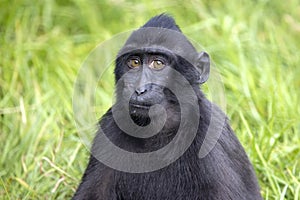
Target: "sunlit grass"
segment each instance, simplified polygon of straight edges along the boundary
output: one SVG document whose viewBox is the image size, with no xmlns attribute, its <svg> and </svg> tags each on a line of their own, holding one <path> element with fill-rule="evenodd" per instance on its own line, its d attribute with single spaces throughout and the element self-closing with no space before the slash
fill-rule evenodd
<svg viewBox="0 0 300 200">
<path fill-rule="evenodd" d="M 88 54 L 96 45 L 118 33 L 139 27 L 153 15 L 165 12 L 172 14 L 185 33 L 209 52 L 222 77 L 226 94 L 227 107 L 226 111 L 231 121 L 232 126 L 247 152 L 256 170 L 265 199 L 285 199 L 298 200 L 300 196 L 300 73 L 300 5 L 298 0 L 250 1 L 164 1 L 160 3 L 147 1 L 81 1 L 77 0 L 65 1 L 23 1 L 1 1 L 0 6 L 0 180 L 0 197 L 4 199 L 69 199 L 79 182 L 88 160 L 88 151 L 81 142 L 75 125 L 72 107 L 72 93 L 78 70 Z M 101 116 L 112 102 L 113 75 L 110 73 L 102 78 L 98 88 L 96 113 Z"/>
</svg>

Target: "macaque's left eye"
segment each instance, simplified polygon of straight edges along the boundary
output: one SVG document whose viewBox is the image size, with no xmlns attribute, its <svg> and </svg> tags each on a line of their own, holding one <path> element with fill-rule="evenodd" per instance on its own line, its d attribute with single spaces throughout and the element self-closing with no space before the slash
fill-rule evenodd
<svg viewBox="0 0 300 200">
<path fill-rule="evenodd" d="M 150 66 L 150 68 L 158 70 L 164 68 L 165 67 L 165 63 L 163 61 L 159 60 L 153 60 L 150 64 L 149 68 Z"/>
</svg>

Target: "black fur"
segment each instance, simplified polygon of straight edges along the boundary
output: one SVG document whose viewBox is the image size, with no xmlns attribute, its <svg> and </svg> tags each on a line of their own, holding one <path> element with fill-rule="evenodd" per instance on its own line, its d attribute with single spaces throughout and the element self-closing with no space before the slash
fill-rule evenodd
<svg viewBox="0 0 300 200">
<path fill-rule="evenodd" d="M 261 200 L 259 188 L 255 174 L 246 154 L 238 140 L 231 129 L 227 119 L 223 125 L 222 133 L 216 144 L 210 153 L 205 157 L 200 159 L 198 156 L 199 151 L 207 132 L 211 119 L 213 104 L 207 100 L 200 90 L 197 82 L 191 71 L 182 68 L 189 66 L 182 66 L 186 62 L 179 58 L 179 60 L 174 67 L 184 75 L 188 79 L 197 95 L 200 115 L 198 130 L 195 138 L 185 153 L 177 160 L 171 164 L 163 168 L 156 171 L 145 173 L 130 173 L 118 171 L 106 166 L 91 155 L 89 163 L 81 182 L 72 200 L 179 200 Z M 166 127 L 158 134 L 147 139 L 138 138 L 130 136 L 123 132 L 117 125 L 113 118 L 111 108 L 102 118 L 99 124 L 106 135 L 114 144 L 128 151 L 137 152 L 147 152 L 154 151 L 161 148 L 170 142 L 174 138 L 180 122 L 180 117 L 178 118 L 180 110 L 172 109 L 172 122 L 173 126 Z M 159 15 L 146 23 L 143 27 L 160 27 L 180 31 L 173 18 L 165 15 Z M 116 77 L 121 77 L 124 72 L 124 63 L 121 56 L 117 61 L 115 71 Z M 98 133 L 94 140 L 93 147 L 97 146 L 101 139 Z M 223 112 L 217 108 L 217 115 L 225 117 Z M 164 91 L 165 98 L 172 98 L 172 95 Z M 178 104 L 173 102 L 172 105 L 175 109 Z"/>
<path fill-rule="evenodd" d="M 178 26 L 175 22 L 175 20 L 171 17 L 165 14 L 161 14 L 161 15 L 156 16 L 150 19 L 146 24 L 141 27 L 143 28 L 152 27 L 156 27 L 168 29 L 181 32 L 180 28 Z"/>
</svg>

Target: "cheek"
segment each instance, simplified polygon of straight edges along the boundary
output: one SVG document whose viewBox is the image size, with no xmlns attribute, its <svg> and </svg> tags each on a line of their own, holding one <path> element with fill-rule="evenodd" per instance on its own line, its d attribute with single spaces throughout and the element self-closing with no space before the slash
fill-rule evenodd
<svg viewBox="0 0 300 200">
<path fill-rule="evenodd" d="M 117 101 L 123 101 L 125 100 L 126 102 L 126 98 L 128 101 L 130 97 L 134 92 L 134 84 L 132 83 L 124 82 L 124 80 L 120 79 L 116 85 L 115 88 L 115 93 Z"/>
<path fill-rule="evenodd" d="M 176 104 L 174 105 L 178 104 L 178 100 L 175 94 L 173 92 L 172 93 L 170 89 L 165 88 L 163 92 L 164 92 L 165 98 L 167 102 L 171 104 Z"/>
<path fill-rule="evenodd" d="M 117 101 L 127 101 L 125 100 L 129 101 L 130 98 L 134 92 L 134 90 L 133 85 L 125 84 L 122 84 L 118 85 L 118 86 L 116 91 Z"/>
<path fill-rule="evenodd" d="M 138 76 L 137 74 L 133 74 L 129 72 L 127 72 L 118 80 L 115 87 L 116 89 L 116 93 L 117 97 L 126 97 L 130 96 L 134 93 L 135 89 L 135 85 L 137 84 L 138 80 Z"/>
</svg>

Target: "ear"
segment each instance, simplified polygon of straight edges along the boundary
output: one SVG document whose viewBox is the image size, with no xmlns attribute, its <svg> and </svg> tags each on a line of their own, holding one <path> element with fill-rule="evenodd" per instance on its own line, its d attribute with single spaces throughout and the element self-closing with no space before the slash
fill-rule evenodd
<svg viewBox="0 0 300 200">
<path fill-rule="evenodd" d="M 210 69 L 210 60 L 209 55 L 205 52 L 200 52 L 198 55 L 196 63 L 196 66 L 199 73 L 200 74 L 197 82 L 200 84 L 202 84 L 207 81 L 208 77 L 209 77 Z"/>
</svg>

